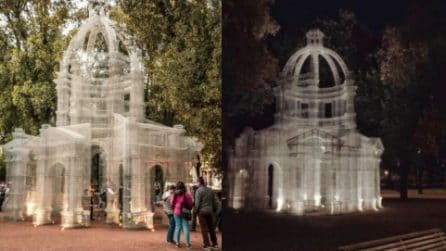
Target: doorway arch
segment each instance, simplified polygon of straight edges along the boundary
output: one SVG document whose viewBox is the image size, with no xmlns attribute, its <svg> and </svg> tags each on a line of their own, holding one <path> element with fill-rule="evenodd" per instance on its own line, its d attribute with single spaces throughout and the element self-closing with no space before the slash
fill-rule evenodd
<svg viewBox="0 0 446 251">
<path fill-rule="evenodd" d="M 268 167 L 268 186 L 267 190 L 268 198 L 268 207 L 271 209 L 273 209 L 273 205 L 274 189 L 274 167 L 271 163 Z"/>
<path fill-rule="evenodd" d="M 60 163 L 55 163 L 50 169 L 50 176 L 51 196 L 51 200 L 52 216 L 60 216 L 60 212 L 64 209 L 65 205 L 64 203 L 65 199 L 66 173 L 66 169 L 64 165 Z"/>
<path fill-rule="evenodd" d="M 93 144 L 91 151 L 91 161 L 92 159 L 91 166 L 90 181 L 91 185 L 95 187 L 96 189 L 100 189 L 104 188 L 104 182 L 106 174 L 106 156 L 105 152 L 100 146 L 94 145 Z"/>
<path fill-rule="evenodd" d="M 249 176 L 248 171 L 245 169 L 241 169 L 240 171 L 236 173 L 235 179 L 233 201 L 233 208 L 235 209 L 239 209 L 244 207 L 245 205 L 246 187 Z"/>
<path fill-rule="evenodd" d="M 154 165 L 156 166 L 153 166 L 150 173 L 151 175 L 151 183 L 152 187 L 151 191 L 152 203 L 156 204 L 160 202 L 161 200 L 162 195 L 164 191 L 165 177 L 165 175 L 162 166 L 158 165 Z"/>
<path fill-rule="evenodd" d="M 90 184 L 93 191 L 91 200 L 92 206 L 91 211 L 92 215 L 91 219 L 101 218 L 105 219 L 105 210 L 107 206 L 106 185 L 106 156 L 105 152 L 102 147 L 97 145 L 93 145 L 91 149 L 91 161 Z"/>
<path fill-rule="evenodd" d="M 124 205 L 124 173 L 123 166 L 122 162 L 119 166 L 118 170 L 119 174 L 119 178 L 118 193 L 118 201 L 119 217 L 119 221 L 122 222 L 122 217 Z"/>
<path fill-rule="evenodd" d="M 279 165 L 274 162 L 272 162 L 267 165 L 266 175 L 267 175 L 266 183 L 267 201 L 267 208 L 275 210 L 280 211 L 284 202 L 283 193 L 283 176 L 282 171 Z"/>
</svg>

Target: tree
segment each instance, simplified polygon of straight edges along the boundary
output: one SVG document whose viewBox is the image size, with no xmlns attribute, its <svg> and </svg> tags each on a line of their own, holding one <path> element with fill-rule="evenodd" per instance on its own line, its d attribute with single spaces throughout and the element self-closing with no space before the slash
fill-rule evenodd
<svg viewBox="0 0 446 251">
<path fill-rule="evenodd" d="M 223 34 L 224 38 L 223 45 L 223 86 L 222 93 L 223 97 L 224 145 L 228 147 L 233 144 L 233 140 L 245 126 L 261 126 L 272 122 L 272 112 L 268 113 L 274 100 L 272 89 L 278 70 L 278 62 L 268 48 L 267 39 L 278 31 L 279 27 L 275 20 L 270 16 L 270 7 L 274 1 L 266 0 L 256 1 L 252 0 L 244 1 L 233 1 L 224 1 L 223 22 Z"/>
<path fill-rule="evenodd" d="M 54 123 L 56 100 L 55 90 L 53 81 L 61 53 L 67 44 L 62 36 L 60 27 L 66 22 L 70 5 L 62 1 L 14 1 L 2 1 L 0 8 L 0 15 L 6 20 L 1 37 L 2 55 L 0 67 L 0 112 L 2 116 L 0 120 L 0 133 L 3 137 L 1 143 L 9 141 L 11 131 L 15 127 L 23 127 L 28 133 L 37 134 L 41 123 Z"/>
<path fill-rule="evenodd" d="M 133 31 L 142 47 L 146 50 L 148 56 L 145 61 L 149 80 L 147 102 L 147 116 L 151 119 L 170 125 L 177 123 L 184 124 L 189 135 L 197 137 L 204 145 L 201 155 L 204 160 L 209 162 L 211 166 L 219 168 L 221 164 L 220 158 L 221 154 L 221 72 L 220 68 L 221 56 L 221 5 L 218 0 L 210 1 L 121 1 L 120 5 L 126 17 L 127 24 Z"/>
<path fill-rule="evenodd" d="M 407 199 L 408 183 L 408 178 L 411 164 L 414 160 L 410 158 L 416 153 L 416 148 L 414 136 L 417 128 L 420 122 L 420 114 L 423 114 L 424 107 L 426 103 L 426 89 L 422 77 L 427 58 L 427 48 L 425 44 L 421 42 L 404 40 L 400 30 L 396 28 L 392 27 L 386 29 L 383 36 L 380 65 L 380 73 L 382 82 L 385 86 L 384 107 L 384 118 L 382 122 L 383 134 L 383 139 L 386 150 L 384 155 L 385 161 L 394 165 L 400 176 L 400 195 L 401 199 Z"/>
</svg>

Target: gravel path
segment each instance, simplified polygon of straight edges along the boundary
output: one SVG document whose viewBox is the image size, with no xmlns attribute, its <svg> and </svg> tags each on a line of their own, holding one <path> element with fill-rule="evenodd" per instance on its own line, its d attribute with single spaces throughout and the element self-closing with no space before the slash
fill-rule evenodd
<svg viewBox="0 0 446 251">
<path fill-rule="evenodd" d="M 187 250 L 184 248 L 178 249 L 175 245 L 166 244 L 165 239 L 167 228 L 160 225 L 154 233 L 148 230 L 123 230 L 117 226 L 98 223 L 94 223 L 91 228 L 77 229 L 69 229 L 61 230 L 60 226 L 52 225 L 33 227 L 30 222 L 0 222 L 0 251 L 72 251 L 86 250 L 91 251 L 120 251 L 125 250 L 134 251 L 145 250 L 143 251 L 182 250 Z M 191 236 L 192 250 L 202 250 L 201 233 L 192 231 Z M 221 241 L 220 233 L 217 238 Z"/>
</svg>

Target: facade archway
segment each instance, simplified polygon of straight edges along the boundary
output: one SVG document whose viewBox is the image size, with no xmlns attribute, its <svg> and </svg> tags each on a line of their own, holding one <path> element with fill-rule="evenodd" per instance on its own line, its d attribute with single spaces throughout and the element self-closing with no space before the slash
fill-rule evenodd
<svg viewBox="0 0 446 251">
<path fill-rule="evenodd" d="M 60 212 L 64 209 L 65 205 L 65 198 L 64 194 L 66 190 L 66 169 L 64 165 L 60 163 L 57 163 L 50 168 L 50 174 L 49 179 L 50 177 L 51 196 L 51 200 L 52 216 L 60 216 Z"/>
<path fill-rule="evenodd" d="M 92 213 L 91 218 L 92 220 L 100 218 L 105 219 L 105 210 L 107 206 L 106 185 L 106 155 L 104 150 L 99 146 L 93 145 L 91 149 L 91 163 L 90 182 L 92 194 L 91 202 L 92 206 L 91 213 Z"/>
<path fill-rule="evenodd" d="M 243 169 L 242 169 L 237 173 L 236 174 L 234 186 L 234 194 L 233 198 L 234 198 L 233 204 L 233 208 L 238 209 L 243 208 L 245 203 L 246 193 L 246 189 L 247 181 L 249 177 L 247 170 Z"/>
<path fill-rule="evenodd" d="M 276 208 L 273 206 L 274 188 L 274 166 L 270 164 L 268 167 L 268 186 L 267 190 L 268 198 L 268 207 L 272 209 Z"/>
<path fill-rule="evenodd" d="M 150 173 L 145 175 L 149 175 L 149 177 L 146 176 L 146 187 L 147 190 L 150 194 L 151 200 L 151 204 L 156 204 L 160 203 L 164 190 L 165 178 L 165 174 L 162 167 L 160 165 L 156 165 L 151 168 Z M 151 184 L 150 185 L 150 187 L 147 187 L 147 184 Z M 150 182 L 148 183 L 147 182 L 148 180 Z"/>
<path fill-rule="evenodd" d="M 90 181 L 91 185 L 95 187 L 96 189 L 100 189 L 104 188 L 105 183 L 106 169 L 106 156 L 105 152 L 100 146 L 94 145 L 92 146 L 91 155 L 91 172 Z"/>
<path fill-rule="evenodd" d="M 283 192 L 283 174 L 281 168 L 276 162 L 272 162 L 268 164 L 266 172 L 267 178 L 267 184 L 266 190 L 267 194 L 267 208 L 272 209 L 279 211 L 281 210 L 284 203 Z"/>
</svg>

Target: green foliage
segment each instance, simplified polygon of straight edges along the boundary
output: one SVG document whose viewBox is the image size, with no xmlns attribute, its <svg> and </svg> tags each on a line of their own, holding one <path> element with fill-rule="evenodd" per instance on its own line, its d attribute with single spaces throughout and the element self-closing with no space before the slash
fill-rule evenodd
<svg viewBox="0 0 446 251">
<path fill-rule="evenodd" d="M 2 54 L 0 60 L 0 112 L 0 144 L 9 140 L 11 132 L 15 127 L 23 127 L 28 133 L 37 134 L 41 123 L 54 123 L 56 103 L 55 87 L 53 81 L 62 51 L 67 45 L 61 34 L 61 27 L 66 21 L 68 17 L 68 11 L 71 5 L 65 1 L 45 1 L 1 1 L 0 6 L 0 14 L 7 22 L 3 24 L 0 40 L 0 45 L 2 49 Z"/>
<path fill-rule="evenodd" d="M 198 138 L 205 146 L 202 153 L 204 161 L 210 161 L 212 166 L 220 167 L 221 131 L 221 72 L 220 68 L 221 54 L 221 42 L 220 1 L 158 1 L 122 1 L 111 10 L 110 17 L 121 23 L 126 23 L 146 53 L 145 62 L 148 73 L 147 115 L 150 119 L 170 125 L 181 123 L 185 126 L 189 134 Z M 53 81 L 63 51 L 77 29 L 72 30 L 68 35 L 63 36 L 62 27 L 69 22 L 80 23 L 87 15 L 86 10 L 70 11 L 73 7 L 72 1 L 26 0 L 0 2 L 0 15 L 7 21 L 0 30 L 0 96 L 0 144 L 10 141 L 12 130 L 16 127 L 23 127 L 27 133 L 37 134 L 41 124 L 46 123 L 55 124 L 56 90 Z M 105 49 L 103 41 L 97 47 Z"/>
<path fill-rule="evenodd" d="M 265 111 L 271 109 L 274 99 L 272 87 L 278 71 L 278 61 L 269 49 L 266 39 L 275 35 L 279 28 L 276 22 L 270 15 L 270 7 L 274 2 L 270 0 L 248 0 L 244 1 L 230 0 L 224 1 L 225 9 L 223 16 L 224 23 L 223 36 L 223 70 L 224 74 L 222 95 L 223 95 L 224 143 L 227 147 L 231 146 L 234 139 L 246 126 L 260 125 L 259 121 L 264 119 L 266 124 L 272 118 L 271 114 Z"/>
<path fill-rule="evenodd" d="M 197 137 L 204 145 L 202 156 L 205 161 L 209 161 L 211 166 L 219 168 L 221 151 L 221 72 L 220 68 L 221 54 L 221 24 L 220 17 L 221 7 L 219 1 L 160 1 L 121 1 L 120 6 L 123 12 L 116 10 L 112 12 L 116 18 L 126 22 L 135 35 L 139 43 L 147 52 L 145 63 L 149 77 L 146 115 L 147 113 L 148 118 L 168 125 L 180 123 L 184 125 L 189 135 Z"/>
</svg>

